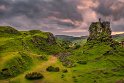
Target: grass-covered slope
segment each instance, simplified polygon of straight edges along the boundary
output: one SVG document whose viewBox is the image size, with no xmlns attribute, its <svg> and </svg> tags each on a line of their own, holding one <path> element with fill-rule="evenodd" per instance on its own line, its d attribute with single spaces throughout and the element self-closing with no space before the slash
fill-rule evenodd
<svg viewBox="0 0 124 83">
<path fill-rule="evenodd" d="M 21 31 L 21 32 L 11 27 L 7 26 L 0 26 L 0 62 L 1 60 L 0 67 L 0 79 L 8 78 L 10 77 L 14 77 L 28 70 L 32 67 L 34 63 L 37 63 L 34 61 L 40 60 L 40 56 L 42 55 L 45 57 L 48 57 L 43 55 L 49 55 L 55 54 L 61 51 L 61 47 L 60 49 L 58 44 L 57 44 L 55 39 L 52 33 L 47 32 L 43 32 L 39 30 Z"/>
<path fill-rule="evenodd" d="M 102 43 L 92 44 L 92 45 L 87 43 L 82 47 L 78 49 L 73 51 L 71 55 L 68 57 L 66 58 L 75 64 L 77 66 L 73 68 L 73 69 L 77 70 L 73 73 L 75 73 L 75 75 L 81 75 L 79 81 L 80 79 L 80 82 L 78 82 L 76 83 L 81 83 L 81 81 L 83 81 L 85 82 L 83 83 L 95 83 L 93 82 L 98 83 L 116 83 L 116 81 L 124 78 L 124 48 L 120 47 L 122 46 L 117 46 L 114 48 L 104 42 L 100 42 Z"/>
<path fill-rule="evenodd" d="M 101 22 L 96 22 L 92 24 L 91 25 L 89 29 L 90 33 L 90 34 L 85 44 L 82 44 L 81 47 L 80 47 L 76 49 L 73 49 L 69 52 L 71 53 L 63 54 L 65 53 L 59 55 L 60 61 L 62 61 L 64 66 L 68 67 L 72 70 L 74 81 L 76 83 L 117 83 L 123 83 L 124 75 L 124 49 L 118 42 L 113 39 L 112 40 L 111 34 L 110 23 L 106 22 L 100 23 Z M 123 82 L 120 82 L 121 81 Z"/>
<path fill-rule="evenodd" d="M 92 28 L 92 24 L 90 28 L 91 33 L 89 37 L 87 42 L 81 47 L 75 50 L 71 51 L 71 55 L 66 58 L 69 61 L 73 63 L 76 67 L 73 68 L 76 70 L 75 74 L 78 75 L 80 73 L 82 73 L 80 78 L 83 78 L 78 80 L 80 80 L 80 82 L 78 83 L 81 83 L 81 80 L 85 82 L 83 83 L 116 83 L 116 81 L 120 79 L 124 79 L 124 49 L 118 42 L 113 40 L 110 35 L 110 32 L 109 35 L 105 35 L 99 36 L 102 34 L 105 32 L 106 32 L 105 30 L 109 31 L 108 30 L 109 28 L 106 29 L 102 27 L 100 27 L 99 22 L 98 25 L 99 25 L 98 27 L 96 22 L 96 25 Z M 103 30 L 99 32 L 99 28 L 102 28 Z M 93 34 L 97 34 L 98 37 L 97 37 Z M 95 32 L 92 29 L 96 29 Z M 123 82 L 119 82 L 119 83 L 123 83 L 124 81 Z"/>
<path fill-rule="evenodd" d="M 11 79 L 11 82 L 16 83 L 20 82 L 21 83 L 56 83 L 54 82 L 61 83 L 98 83 L 115 83 L 119 81 L 124 78 L 124 67 L 123 69 L 124 63 L 124 48 L 118 46 L 114 48 L 107 44 L 103 42 L 102 43 L 92 44 L 87 43 L 82 47 L 79 48 L 72 51 L 70 51 L 70 56 L 67 57 L 68 60 L 72 62 L 72 63 L 76 65 L 70 68 L 63 66 L 61 62 L 57 60 L 57 58 L 53 56 L 51 56 L 47 59 L 49 60 L 42 63 L 37 63 L 39 64 L 30 71 L 28 73 L 33 71 L 35 72 L 39 72 L 43 74 L 44 76 L 44 78 L 40 80 L 36 80 L 32 81 L 27 80 L 23 77 L 27 74 L 25 73 L 23 74 L 18 76 L 15 78 Z M 46 71 L 46 68 L 50 66 L 57 67 L 61 68 L 59 72 L 50 72 Z M 67 69 L 68 72 L 64 73 L 63 70 L 66 69 Z M 63 57 L 69 54 L 64 53 Z"/>
<path fill-rule="evenodd" d="M 2 65 L 0 73 L 0 78 L 4 78 L 3 79 L 5 78 L 17 76 L 18 74 L 22 73 L 26 70 L 30 69 L 31 66 L 33 62 L 31 57 L 24 53 L 14 53 L 16 54 L 5 56 L 4 59 L 5 59 L 1 65 Z"/>
<path fill-rule="evenodd" d="M 9 27 L 8 31 L 6 33 L 6 27 L 0 29 L 0 62 L 0 83 L 4 83 L 8 82 L 13 83 L 62 83 L 123 83 L 124 81 L 124 48 L 119 45 L 119 43 L 113 40 L 110 34 L 107 38 L 109 41 L 106 40 L 106 34 L 102 35 L 101 39 L 101 35 L 98 35 L 99 38 L 93 37 L 96 35 L 90 35 L 93 36 L 89 38 L 88 41 L 84 40 L 74 41 L 73 42 L 61 40 L 56 40 L 52 34 L 48 32 L 43 32 L 38 30 L 22 31 L 18 31 L 13 28 Z M 32 80 L 28 80 L 24 77 L 28 74 L 33 72 L 40 73 L 43 75 L 43 79 Z M 49 66 L 51 66 L 55 68 L 59 68 L 59 72 L 50 72 L 46 70 Z M 96 34 L 100 34 L 99 27 L 97 27 L 96 32 L 90 32 L 94 34 Z M 52 55 L 54 54 L 57 56 L 49 56 L 47 55 Z M 105 29 L 102 31 L 104 31 L 109 29 Z M 35 76 L 36 77 L 35 73 L 33 76 Z M 97 29 L 99 32 L 97 33 Z M 100 29 L 101 30 L 102 26 Z M 12 29 L 13 31 L 10 30 Z"/>
<path fill-rule="evenodd" d="M 0 26 L 0 37 L 3 37 L 1 36 L 5 37 L 9 37 L 16 36 L 20 35 L 20 32 L 13 28 L 9 26 Z"/>
</svg>

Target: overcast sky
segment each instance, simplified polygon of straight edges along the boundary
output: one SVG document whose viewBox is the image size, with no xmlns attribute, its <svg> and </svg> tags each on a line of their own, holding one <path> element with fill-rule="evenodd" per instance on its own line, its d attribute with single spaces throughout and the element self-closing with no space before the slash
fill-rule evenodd
<svg viewBox="0 0 124 83">
<path fill-rule="evenodd" d="M 77 36 L 88 35 L 88 29 L 92 21 L 98 21 L 98 18 L 102 18 L 104 20 L 111 21 L 111 27 L 113 31 L 113 34 L 124 33 L 124 0 L 0 0 L 0 25 L 12 26 L 19 30 L 24 30 L 39 29 L 45 31 L 51 32 L 55 34 L 56 35 L 68 35 Z"/>
</svg>

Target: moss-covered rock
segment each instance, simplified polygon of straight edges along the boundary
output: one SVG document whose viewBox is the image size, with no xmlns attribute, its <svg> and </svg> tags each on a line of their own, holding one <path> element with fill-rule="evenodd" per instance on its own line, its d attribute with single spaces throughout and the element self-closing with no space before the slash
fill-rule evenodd
<svg viewBox="0 0 124 83">
<path fill-rule="evenodd" d="M 88 37 L 86 45 L 89 45 L 91 49 L 94 45 L 94 44 L 98 44 L 103 43 L 110 46 L 111 47 L 115 50 L 116 50 L 116 46 L 120 45 L 119 44 L 119 43 L 113 40 L 112 37 L 111 33 L 112 33 L 110 26 L 110 22 L 106 21 L 102 22 L 94 22 L 90 25 L 89 30 L 89 37 Z"/>
<path fill-rule="evenodd" d="M 90 26 L 89 30 L 89 34 L 90 34 L 88 38 L 88 41 L 92 41 L 95 40 L 103 42 L 110 41 L 112 41 L 111 30 L 110 26 L 110 22 L 101 22 L 103 23 L 99 22 L 93 22 Z"/>
<path fill-rule="evenodd" d="M 61 51 L 61 49 L 57 43 L 56 42 L 55 38 L 53 34 L 46 32 L 48 33 L 46 33 L 43 35 L 44 34 L 40 35 L 42 34 L 37 34 L 33 35 L 29 38 L 27 39 L 28 43 L 29 41 L 32 46 L 30 47 L 32 48 L 33 46 L 33 50 L 35 47 L 36 49 L 44 52 L 48 54 L 55 54 Z"/>
</svg>

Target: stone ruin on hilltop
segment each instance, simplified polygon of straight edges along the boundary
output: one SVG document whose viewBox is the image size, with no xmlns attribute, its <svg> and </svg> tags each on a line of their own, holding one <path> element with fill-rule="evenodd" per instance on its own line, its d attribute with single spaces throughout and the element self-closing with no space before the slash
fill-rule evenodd
<svg viewBox="0 0 124 83">
<path fill-rule="evenodd" d="M 108 21 L 103 21 L 102 23 L 100 19 L 99 22 L 94 22 L 90 25 L 89 30 L 89 36 L 87 40 L 88 41 L 92 41 L 96 40 L 94 41 L 107 42 L 111 42 L 112 40 L 111 32 L 112 33 L 110 26 L 110 22 Z"/>
</svg>

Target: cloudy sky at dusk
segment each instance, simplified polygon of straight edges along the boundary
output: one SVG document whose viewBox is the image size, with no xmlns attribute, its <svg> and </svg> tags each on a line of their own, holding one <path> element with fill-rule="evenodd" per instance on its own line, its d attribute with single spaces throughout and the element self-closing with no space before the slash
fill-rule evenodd
<svg viewBox="0 0 124 83">
<path fill-rule="evenodd" d="M 113 31 L 113 34 L 122 33 L 124 33 L 124 0 L 0 0 L 0 25 L 9 25 L 14 27 L 19 30 L 23 30 L 38 29 L 51 32 L 57 35 L 70 35 L 77 36 L 88 35 L 88 29 L 90 24 L 94 21 L 98 21 L 98 18 L 102 18 L 104 20 L 111 21 L 111 27 Z"/>
</svg>

